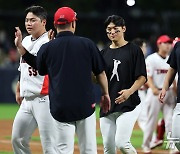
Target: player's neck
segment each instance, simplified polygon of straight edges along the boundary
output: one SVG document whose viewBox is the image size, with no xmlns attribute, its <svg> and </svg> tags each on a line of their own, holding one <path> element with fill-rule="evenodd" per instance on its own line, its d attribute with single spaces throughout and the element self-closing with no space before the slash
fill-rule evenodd
<svg viewBox="0 0 180 154">
<path fill-rule="evenodd" d="M 158 55 L 164 59 L 167 57 L 167 53 L 163 52 L 158 52 Z"/>
<path fill-rule="evenodd" d="M 119 48 L 127 44 L 128 42 L 123 39 L 124 40 L 116 41 L 112 41 L 112 45 L 111 43 L 110 48 Z"/>
<path fill-rule="evenodd" d="M 32 35 L 32 39 L 36 39 L 35 40 L 37 39 L 45 33 L 46 33 L 46 29 L 42 29 L 44 30 L 37 32 L 39 33 L 33 34 Z"/>
</svg>

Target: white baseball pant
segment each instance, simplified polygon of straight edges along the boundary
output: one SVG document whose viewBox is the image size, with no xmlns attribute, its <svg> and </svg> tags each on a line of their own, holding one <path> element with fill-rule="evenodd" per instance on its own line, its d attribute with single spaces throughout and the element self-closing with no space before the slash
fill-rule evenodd
<svg viewBox="0 0 180 154">
<path fill-rule="evenodd" d="M 138 90 L 138 94 L 140 98 L 141 102 L 140 104 L 141 108 L 141 110 L 139 116 L 137 120 L 139 126 L 144 133 L 145 126 L 147 119 L 147 108 L 146 95 L 146 91 L 144 90 Z"/>
<path fill-rule="evenodd" d="M 43 151 L 44 154 L 56 154 L 55 145 L 54 146 L 55 140 L 55 131 L 53 123 L 53 119 L 50 113 L 49 104 L 49 100 L 48 96 L 41 96 L 43 97 L 28 98 L 30 99 L 24 98 L 14 120 L 12 131 L 12 143 L 13 149 L 15 154 L 31 154 L 31 151 L 29 146 L 29 142 L 32 134 L 37 127 L 38 127 L 40 135 Z"/>
<path fill-rule="evenodd" d="M 74 150 L 74 138 L 75 132 L 76 132 L 78 139 L 80 151 L 81 154 L 97 154 L 96 134 L 96 117 L 94 112 L 93 114 L 85 119 L 73 122 L 67 122 L 69 123 L 64 122 L 60 122 L 56 120 L 54 120 L 56 129 L 56 134 L 57 132 L 56 138 L 56 142 L 58 154 L 73 154 Z"/>
<path fill-rule="evenodd" d="M 177 149 L 180 151 L 180 103 L 177 103 L 175 109 L 174 110 L 172 122 L 172 137 L 175 138 L 179 138 L 179 143 L 176 144 Z"/>
<path fill-rule="evenodd" d="M 172 131 L 172 121 L 173 109 L 175 105 L 175 98 L 173 92 L 173 91 L 171 88 L 168 90 L 166 95 L 164 99 L 164 103 L 162 104 L 160 103 L 158 99 L 158 95 L 156 96 L 155 96 L 150 88 L 149 87 L 147 94 L 147 98 L 148 96 L 149 100 L 146 100 L 148 105 L 149 105 L 148 108 L 147 121 L 145 127 L 143 139 L 143 143 L 142 147 L 146 147 L 150 148 L 150 143 L 152 140 L 153 133 L 156 127 L 158 119 L 158 115 L 161 110 L 162 110 L 164 119 L 165 121 L 165 130 L 167 134 L 170 131 Z"/>
<path fill-rule="evenodd" d="M 100 118 L 100 126 L 103 140 L 104 150 L 104 154 L 116 154 L 116 148 L 120 150 L 124 154 L 137 154 L 136 150 L 135 149 L 132 145 L 130 141 L 131 136 L 132 134 L 133 128 L 138 117 L 140 112 L 141 106 L 142 105 L 138 105 L 133 111 L 123 113 L 119 112 L 116 112 L 109 115 L 105 117 Z"/>
</svg>

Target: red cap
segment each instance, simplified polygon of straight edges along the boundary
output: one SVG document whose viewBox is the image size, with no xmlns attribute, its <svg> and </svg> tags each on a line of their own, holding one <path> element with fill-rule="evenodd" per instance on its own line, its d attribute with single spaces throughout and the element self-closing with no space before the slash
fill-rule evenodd
<svg viewBox="0 0 180 154">
<path fill-rule="evenodd" d="M 54 24 L 57 24 L 58 25 L 70 23 L 76 20 L 77 20 L 76 17 L 76 13 L 75 11 L 68 7 L 62 7 L 58 9 L 54 15 Z"/>
<path fill-rule="evenodd" d="M 167 35 L 161 35 L 157 40 L 157 45 L 161 43 L 168 43 L 166 42 L 172 43 L 173 40 Z"/>
</svg>

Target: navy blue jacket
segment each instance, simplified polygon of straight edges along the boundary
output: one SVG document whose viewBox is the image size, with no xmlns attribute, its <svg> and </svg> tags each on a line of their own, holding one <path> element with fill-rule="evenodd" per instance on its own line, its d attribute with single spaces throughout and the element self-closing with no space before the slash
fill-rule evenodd
<svg viewBox="0 0 180 154">
<path fill-rule="evenodd" d="M 70 122 L 84 119 L 92 115 L 95 109 L 94 105 L 95 101 L 95 97 L 93 93 L 93 86 L 91 76 L 92 71 L 96 75 L 100 74 L 101 72 L 105 70 L 105 65 L 102 57 L 99 50 L 93 42 L 87 38 L 76 36 L 70 31 L 66 31 L 64 32 L 60 32 L 55 39 L 43 45 L 40 49 L 38 53 L 36 62 L 38 71 L 40 75 L 49 75 L 49 87 L 50 107 L 50 111 L 52 115 L 57 121 L 64 122 Z"/>
<path fill-rule="evenodd" d="M 174 47 L 171 53 L 167 62 L 169 65 L 170 63 L 170 67 L 176 70 L 178 74 L 177 90 L 177 103 L 180 103 L 180 42 L 177 42 Z M 170 84 L 172 84 L 173 80 L 172 80 Z"/>
</svg>

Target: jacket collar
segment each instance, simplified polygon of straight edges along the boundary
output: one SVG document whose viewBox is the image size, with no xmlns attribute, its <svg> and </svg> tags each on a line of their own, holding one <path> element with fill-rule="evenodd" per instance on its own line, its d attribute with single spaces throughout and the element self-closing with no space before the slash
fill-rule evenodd
<svg viewBox="0 0 180 154">
<path fill-rule="evenodd" d="M 61 31 L 63 32 L 59 32 L 56 36 L 56 38 L 64 36 L 73 36 L 74 34 L 70 31 Z"/>
</svg>

